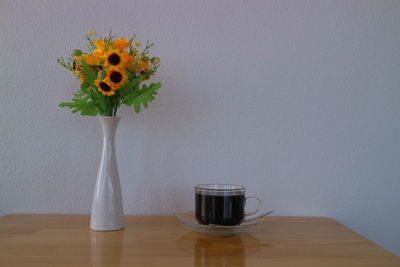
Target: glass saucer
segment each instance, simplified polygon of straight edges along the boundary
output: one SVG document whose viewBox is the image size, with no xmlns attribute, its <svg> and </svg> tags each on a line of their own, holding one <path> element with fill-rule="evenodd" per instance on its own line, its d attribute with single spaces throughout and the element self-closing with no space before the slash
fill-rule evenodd
<svg viewBox="0 0 400 267">
<path fill-rule="evenodd" d="M 182 213 L 176 216 L 177 221 L 183 224 L 187 227 L 194 231 L 202 233 L 209 235 L 218 236 L 231 236 L 236 235 L 249 230 L 255 227 L 263 222 L 263 217 L 257 218 L 247 221 L 245 221 L 239 225 L 232 226 L 212 225 L 203 225 L 198 223 L 195 217 L 195 212 L 193 211 Z"/>
</svg>

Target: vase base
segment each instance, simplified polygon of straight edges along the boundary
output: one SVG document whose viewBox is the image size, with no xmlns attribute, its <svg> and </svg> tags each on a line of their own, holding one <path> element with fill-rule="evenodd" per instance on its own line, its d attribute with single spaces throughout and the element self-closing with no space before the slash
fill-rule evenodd
<svg viewBox="0 0 400 267">
<path fill-rule="evenodd" d="M 98 232 L 104 232 L 117 231 L 122 230 L 124 229 L 123 225 L 122 227 L 113 229 L 100 229 L 102 228 L 98 229 L 90 228 L 90 230 Z"/>
</svg>

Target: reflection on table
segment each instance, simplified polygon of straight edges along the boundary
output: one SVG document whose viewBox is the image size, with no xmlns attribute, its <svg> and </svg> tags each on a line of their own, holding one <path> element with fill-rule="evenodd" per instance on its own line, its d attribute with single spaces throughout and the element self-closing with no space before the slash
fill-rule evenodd
<svg viewBox="0 0 400 267">
<path fill-rule="evenodd" d="M 121 230 L 119 231 L 104 232 L 98 231 L 91 231 L 90 234 L 91 261 L 92 267 L 101 267 L 112 266 L 119 267 L 120 265 L 125 230 Z"/>
<path fill-rule="evenodd" d="M 261 246 L 260 240 L 249 234 L 242 234 L 237 236 L 227 237 L 223 237 L 209 236 L 197 233 L 191 232 L 182 236 L 177 242 L 178 247 L 187 254 L 193 255 L 195 267 L 202 267 L 206 266 L 211 267 L 228 267 L 235 266 L 239 267 L 246 266 L 246 257 L 247 255 L 259 253 Z"/>
</svg>

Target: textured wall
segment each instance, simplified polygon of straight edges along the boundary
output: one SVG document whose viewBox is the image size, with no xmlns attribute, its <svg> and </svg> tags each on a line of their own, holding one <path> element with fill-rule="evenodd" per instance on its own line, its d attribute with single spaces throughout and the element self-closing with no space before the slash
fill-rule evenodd
<svg viewBox="0 0 400 267">
<path fill-rule="evenodd" d="M 0 5 L 0 132 L 0 214 L 15 213 L 89 213 L 101 149 L 101 130 L 96 118 L 78 116 L 56 106 L 60 102 L 69 100 L 79 83 L 56 63 L 56 57 L 69 55 L 69 50 L 85 46 L 83 35 L 89 27 L 103 34 L 112 29 L 122 36 L 136 33 L 141 40 L 150 39 L 156 43 L 152 53 L 162 58 L 162 67 L 154 80 L 164 82 L 159 96 L 149 109 L 138 115 L 124 107 L 119 114 L 122 118 L 117 135 L 118 160 L 123 188 L 125 210 L 127 214 L 172 214 L 193 208 L 193 185 L 206 182 L 224 182 L 245 184 L 251 194 L 262 196 L 267 208 L 276 209 L 276 215 L 330 216 L 400 255 L 400 94 L 400 1 L 147 1 L 2 1 Z"/>
</svg>

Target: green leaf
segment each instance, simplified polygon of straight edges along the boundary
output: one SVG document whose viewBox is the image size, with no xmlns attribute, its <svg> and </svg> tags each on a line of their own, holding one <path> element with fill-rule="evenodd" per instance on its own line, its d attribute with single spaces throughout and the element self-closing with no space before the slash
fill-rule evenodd
<svg viewBox="0 0 400 267">
<path fill-rule="evenodd" d="M 85 92 L 86 94 L 86 91 L 84 91 L 88 89 L 90 84 L 86 81 L 85 81 L 81 84 L 80 89 L 80 90 Z"/>
<path fill-rule="evenodd" d="M 138 89 L 139 89 L 140 82 L 142 81 L 142 77 L 141 77 L 134 78 L 136 79 L 126 81 L 122 86 L 120 90 L 121 92 L 121 98 L 123 98 L 127 95 L 132 93 Z"/>
<path fill-rule="evenodd" d="M 88 95 L 93 102 L 97 104 L 97 106 L 96 106 L 99 111 L 100 114 L 107 114 L 110 108 L 106 98 L 109 96 L 104 96 L 96 89 L 98 88 L 90 88 L 92 89 L 88 90 Z"/>
<path fill-rule="evenodd" d="M 140 89 L 139 87 L 125 95 L 122 99 L 123 103 L 129 106 L 134 106 L 135 113 L 139 113 L 141 109 L 141 105 L 142 105 L 146 108 L 148 107 L 148 103 L 154 100 L 156 98 L 153 96 L 157 94 L 157 89 L 161 88 L 161 83 L 153 83 L 148 86 L 144 84 Z"/>
<path fill-rule="evenodd" d="M 73 114 L 74 113 L 79 112 L 84 116 L 96 116 L 98 112 L 97 113 L 96 107 L 96 103 L 94 102 L 89 101 L 89 97 L 84 97 L 86 98 L 76 98 L 71 102 L 67 102 L 59 104 L 60 107 L 66 107 L 72 109 Z"/>
<path fill-rule="evenodd" d="M 94 70 L 92 66 L 88 65 L 83 61 L 82 64 L 83 71 L 82 72 L 86 74 L 85 77 L 84 75 L 85 83 L 87 83 L 89 88 L 90 83 L 91 84 L 93 84 L 94 80 L 96 80 L 98 75 L 98 71 Z"/>
<path fill-rule="evenodd" d="M 86 116 L 96 116 L 97 114 L 97 112 L 95 108 L 91 107 L 82 107 L 80 111 L 81 111 L 81 115 Z"/>
</svg>

